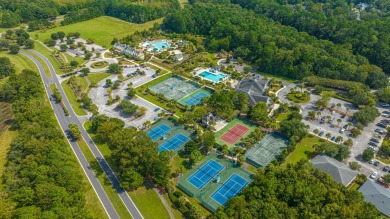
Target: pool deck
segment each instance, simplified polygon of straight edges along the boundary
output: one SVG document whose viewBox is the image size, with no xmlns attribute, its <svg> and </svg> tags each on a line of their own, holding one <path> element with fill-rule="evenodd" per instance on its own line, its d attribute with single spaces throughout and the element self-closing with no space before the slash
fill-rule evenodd
<svg viewBox="0 0 390 219">
<path fill-rule="evenodd" d="M 201 77 L 204 81 L 205 80 L 212 82 L 216 84 L 216 83 L 223 82 L 230 78 L 231 77 L 227 74 L 217 70 L 213 70 L 210 68 L 200 68 L 200 69 L 196 71 L 194 75 L 197 76 Z M 215 81 L 200 75 L 201 74 L 204 72 L 207 72 L 211 74 L 221 74 L 225 76 L 221 81 L 217 82 Z M 213 72 L 214 71 L 216 72 Z"/>
</svg>

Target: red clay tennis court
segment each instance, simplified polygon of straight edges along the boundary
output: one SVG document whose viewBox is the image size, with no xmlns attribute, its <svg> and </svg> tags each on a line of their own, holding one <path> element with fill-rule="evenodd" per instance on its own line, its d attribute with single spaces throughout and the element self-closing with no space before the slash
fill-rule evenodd
<svg viewBox="0 0 390 219">
<path fill-rule="evenodd" d="M 230 144 L 234 144 L 234 142 L 235 142 L 249 130 L 248 128 L 240 124 L 237 124 L 231 129 L 226 132 L 220 139 Z"/>
</svg>

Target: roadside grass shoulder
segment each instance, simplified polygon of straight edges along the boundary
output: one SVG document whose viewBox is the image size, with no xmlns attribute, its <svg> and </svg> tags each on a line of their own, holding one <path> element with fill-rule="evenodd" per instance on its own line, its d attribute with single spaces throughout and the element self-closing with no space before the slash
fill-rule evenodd
<svg viewBox="0 0 390 219">
<path fill-rule="evenodd" d="M 94 171 L 98 179 L 106 193 L 120 217 L 121 218 L 131 218 L 131 216 L 117 193 L 109 181 L 109 180 L 103 171 L 90 150 L 84 140 L 79 140 L 78 144 L 85 157 L 90 165 Z M 100 201 L 99 203 L 95 203 L 95 205 L 100 204 Z"/>
<path fill-rule="evenodd" d="M 52 76 L 51 72 L 50 72 L 48 67 L 44 61 L 34 53 L 31 52 L 27 50 L 25 50 L 25 52 L 37 59 L 42 65 L 44 69 L 46 77 L 49 78 L 53 77 Z"/>
<path fill-rule="evenodd" d="M 63 74 L 63 73 L 60 68 L 60 64 L 58 62 L 54 57 L 52 54 L 52 51 L 49 50 L 41 44 L 37 42 L 35 42 L 35 45 L 34 50 L 35 50 L 40 53 L 44 56 L 50 61 L 54 68 L 56 72 L 56 74 Z M 43 65 L 46 66 L 46 65 L 47 64 Z"/>
</svg>

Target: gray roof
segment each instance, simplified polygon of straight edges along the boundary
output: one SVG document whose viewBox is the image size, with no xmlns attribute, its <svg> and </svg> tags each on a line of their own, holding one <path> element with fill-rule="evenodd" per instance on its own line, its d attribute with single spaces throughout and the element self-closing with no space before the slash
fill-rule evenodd
<svg viewBox="0 0 390 219">
<path fill-rule="evenodd" d="M 384 214 L 390 217 L 390 190 L 387 189 L 371 180 L 367 180 L 359 189 L 360 192 L 363 193 L 364 197 L 365 197 L 365 201 L 371 203 L 376 206 L 377 209 Z"/>
<path fill-rule="evenodd" d="M 245 93 L 248 95 L 249 101 L 251 105 L 256 105 L 259 101 L 264 102 L 268 104 L 269 98 L 265 94 L 267 87 L 268 89 L 268 84 L 269 80 L 265 80 L 261 79 L 259 75 L 256 75 L 250 78 L 243 78 L 236 87 L 237 92 Z"/>
<path fill-rule="evenodd" d="M 342 163 L 332 158 L 325 155 L 318 155 L 310 161 L 316 169 L 317 168 L 327 173 L 332 176 L 332 177 L 335 181 L 344 185 L 345 186 L 349 185 L 354 179 L 357 175 L 358 174 L 357 172 L 350 169 L 349 167 Z"/>
</svg>

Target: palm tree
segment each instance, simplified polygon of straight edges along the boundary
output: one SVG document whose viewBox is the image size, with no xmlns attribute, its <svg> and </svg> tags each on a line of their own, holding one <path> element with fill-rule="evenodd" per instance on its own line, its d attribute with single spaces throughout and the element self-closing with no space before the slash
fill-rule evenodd
<svg viewBox="0 0 390 219">
<path fill-rule="evenodd" d="M 316 112 L 314 111 L 309 111 L 308 113 L 308 117 L 311 121 L 312 120 L 315 118 Z"/>
<path fill-rule="evenodd" d="M 326 133 L 326 135 L 325 135 L 328 140 L 331 136 L 331 133 Z"/>
<path fill-rule="evenodd" d="M 341 107 L 341 103 L 337 103 L 336 105 L 338 109 Z"/>
<path fill-rule="evenodd" d="M 343 141 L 343 137 L 341 136 L 337 136 L 336 138 L 336 142 L 342 142 Z"/>
<path fill-rule="evenodd" d="M 303 88 L 305 88 L 305 84 L 303 83 L 302 82 L 299 86 L 301 90 L 301 93 L 303 93 Z"/>
<path fill-rule="evenodd" d="M 318 115 L 317 120 L 319 116 L 320 117 L 322 113 L 320 112 L 322 111 L 317 111 L 316 113 L 317 117 Z"/>
<path fill-rule="evenodd" d="M 327 120 L 330 120 L 332 118 L 330 117 L 332 116 L 328 115 L 326 116 Z"/>
<path fill-rule="evenodd" d="M 348 127 L 351 128 L 352 128 L 352 123 L 350 122 L 348 122 Z"/>
<path fill-rule="evenodd" d="M 337 119 L 338 125 L 339 126 L 342 121 L 342 119 L 340 118 Z"/>
<path fill-rule="evenodd" d="M 318 129 L 314 129 L 313 132 L 314 133 L 317 135 L 319 132 L 319 130 Z"/>
</svg>

